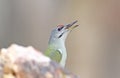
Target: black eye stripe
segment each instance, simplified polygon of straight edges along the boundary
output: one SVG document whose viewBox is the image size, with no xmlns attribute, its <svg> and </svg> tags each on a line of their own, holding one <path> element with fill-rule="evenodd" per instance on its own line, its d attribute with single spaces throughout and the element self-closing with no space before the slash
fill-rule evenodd
<svg viewBox="0 0 120 78">
<path fill-rule="evenodd" d="M 63 34 L 62 32 L 61 36 L 60 34 L 58 38 L 61 38 Z"/>
<path fill-rule="evenodd" d="M 63 30 L 63 26 L 59 28 L 58 29 L 59 32 L 62 28 Z"/>
</svg>

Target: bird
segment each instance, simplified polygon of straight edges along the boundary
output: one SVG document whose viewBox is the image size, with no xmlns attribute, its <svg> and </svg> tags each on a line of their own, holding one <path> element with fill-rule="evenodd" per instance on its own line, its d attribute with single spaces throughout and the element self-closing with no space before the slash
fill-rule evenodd
<svg viewBox="0 0 120 78">
<path fill-rule="evenodd" d="M 67 57 L 67 53 L 65 45 L 65 42 L 68 35 L 73 29 L 79 26 L 80 25 L 73 25 L 78 22 L 77 21 L 77 20 L 69 24 L 63 25 L 59 25 L 55 28 L 52 30 L 48 43 L 48 46 L 44 54 L 54 61 L 58 63 L 63 67 L 65 67 Z"/>
</svg>

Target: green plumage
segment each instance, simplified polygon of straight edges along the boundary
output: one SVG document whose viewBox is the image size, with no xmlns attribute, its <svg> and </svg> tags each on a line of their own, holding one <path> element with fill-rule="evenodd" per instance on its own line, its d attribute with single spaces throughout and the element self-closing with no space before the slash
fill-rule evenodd
<svg viewBox="0 0 120 78">
<path fill-rule="evenodd" d="M 60 51 L 58 50 L 53 49 L 55 48 L 50 47 L 46 50 L 45 55 L 47 56 L 53 60 L 59 63 L 61 60 L 62 59 L 62 55 Z"/>
</svg>

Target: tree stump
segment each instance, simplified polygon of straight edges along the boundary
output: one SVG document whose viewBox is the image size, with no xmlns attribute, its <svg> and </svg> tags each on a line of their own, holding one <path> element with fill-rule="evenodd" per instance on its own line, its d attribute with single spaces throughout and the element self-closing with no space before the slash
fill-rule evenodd
<svg viewBox="0 0 120 78">
<path fill-rule="evenodd" d="M 35 49 L 31 46 L 27 47 L 25 47 L 18 45 L 14 44 L 9 47 L 10 48 L 4 49 L 6 48 L 1 49 L 0 54 L 0 78 L 77 78 L 79 77 L 75 75 L 63 68 L 58 64 L 42 54 L 42 53 Z"/>
</svg>

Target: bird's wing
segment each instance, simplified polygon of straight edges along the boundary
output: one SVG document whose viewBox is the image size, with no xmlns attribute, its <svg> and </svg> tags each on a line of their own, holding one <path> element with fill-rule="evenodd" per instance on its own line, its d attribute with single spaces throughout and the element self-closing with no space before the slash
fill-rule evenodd
<svg viewBox="0 0 120 78">
<path fill-rule="evenodd" d="M 55 50 L 53 53 L 52 51 L 49 57 L 53 60 L 59 63 L 60 62 L 62 58 L 62 54 L 61 54 L 60 50 Z"/>
</svg>

